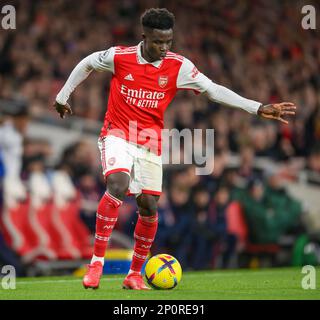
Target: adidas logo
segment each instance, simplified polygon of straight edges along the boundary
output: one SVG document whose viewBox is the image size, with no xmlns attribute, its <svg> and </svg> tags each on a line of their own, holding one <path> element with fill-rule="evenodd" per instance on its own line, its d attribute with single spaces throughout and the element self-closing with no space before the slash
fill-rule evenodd
<svg viewBox="0 0 320 320">
<path fill-rule="evenodd" d="M 133 74 L 129 74 L 124 78 L 125 80 L 134 81 L 134 79 L 132 75 Z"/>
</svg>

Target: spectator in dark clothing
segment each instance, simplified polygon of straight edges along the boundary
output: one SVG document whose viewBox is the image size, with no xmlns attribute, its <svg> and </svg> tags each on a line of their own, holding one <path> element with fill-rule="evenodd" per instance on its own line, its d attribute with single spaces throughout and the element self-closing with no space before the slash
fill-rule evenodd
<svg viewBox="0 0 320 320">
<path fill-rule="evenodd" d="M 13 251 L 9 248 L 4 239 L 0 228 L 0 271 L 2 268 L 2 266 L 6 265 L 10 265 L 14 266 L 16 273 L 17 276 L 26 276 L 26 267 L 21 261 L 20 257 Z"/>
<path fill-rule="evenodd" d="M 175 223 L 171 229 L 171 233 L 169 241 L 169 244 L 173 251 L 173 255 L 178 259 L 183 269 L 188 266 L 188 258 L 190 253 L 191 247 L 191 240 L 190 233 L 192 229 L 191 219 L 192 215 L 192 207 L 190 201 L 190 190 L 183 188 L 180 186 L 175 186 L 170 189 L 170 196 L 169 194 L 170 203 L 174 216 Z"/>
<path fill-rule="evenodd" d="M 214 197 L 212 202 L 210 204 L 209 213 L 210 223 L 213 233 L 214 237 L 213 238 L 214 242 L 213 243 L 214 263 L 220 267 L 225 268 L 231 267 L 232 259 L 236 253 L 237 239 L 236 235 L 228 233 L 228 227 L 227 212 L 229 208 L 231 202 L 230 197 L 230 191 L 226 184 L 221 184 L 217 190 Z M 222 258 L 220 262 L 216 261 L 218 257 Z"/>
<path fill-rule="evenodd" d="M 192 227 L 191 232 L 185 236 L 191 238 L 188 240 L 192 243 L 191 260 L 190 266 L 195 270 L 210 268 L 211 255 L 212 251 L 213 233 L 210 223 L 209 218 L 208 211 L 210 200 L 210 194 L 207 189 L 205 185 L 198 185 L 194 190 L 192 196 L 193 208 Z"/>
<path fill-rule="evenodd" d="M 249 241 L 252 243 L 258 243 L 262 244 L 276 243 L 278 238 L 279 222 L 275 217 L 273 208 L 267 205 L 267 201 L 265 197 L 265 184 L 261 179 L 255 178 L 249 181 L 247 190 L 244 190 L 242 197 L 240 198 L 241 204 L 243 208 L 249 232 Z"/>
<path fill-rule="evenodd" d="M 214 167 L 212 173 L 208 175 L 201 176 L 201 184 L 206 186 L 206 187 L 210 194 L 210 196 L 214 196 L 213 195 L 217 189 L 226 166 L 227 160 L 227 156 L 225 153 L 221 152 L 215 152 L 214 159 Z"/>
<path fill-rule="evenodd" d="M 248 188 L 240 199 L 241 205 L 242 205 L 248 226 L 249 234 L 249 239 L 251 243 L 260 244 L 275 244 L 279 243 L 280 237 L 286 233 L 296 223 L 297 219 L 301 212 L 301 204 L 289 196 L 283 188 L 275 187 L 274 182 L 269 182 L 269 188 L 264 182 L 259 179 L 253 179 L 248 183 Z M 273 179 L 277 179 L 277 177 L 273 177 Z"/>
<path fill-rule="evenodd" d="M 306 168 L 316 174 L 320 175 L 320 141 L 318 144 L 314 145 L 307 160 L 307 163 Z"/>
<path fill-rule="evenodd" d="M 320 143 L 320 107 L 319 102 L 315 107 L 313 111 L 308 118 L 304 126 L 306 131 L 305 142 L 305 148 L 307 155 L 309 155 L 315 145 Z"/>
<path fill-rule="evenodd" d="M 283 179 L 279 173 L 276 170 L 272 171 L 267 171 L 266 178 L 267 183 L 266 186 L 266 190 L 265 194 L 269 204 L 271 205 L 278 214 L 278 217 L 282 224 L 282 234 L 288 234 L 288 232 L 301 233 L 299 232 L 305 231 L 303 225 L 301 221 L 301 216 L 303 211 L 301 203 L 297 200 L 290 196 L 285 188 Z"/>
<path fill-rule="evenodd" d="M 177 240 L 174 239 L 175 226 L 176 222 L 174 214 L 169 201 L 166 189 L 164 188 L 158 203 L 158 228 L 157 233 L 153 247 L 151 251 L 158 253 L 172 253 L 173 242 Z"/>
<path fill-rule="evenodd" d="M 85 172 L 85 171 L 80 175 L 78 177 L 76 186 L 80 194 L 81 199 L 80 210 L 80 216 L 89 229 L 92 234 L 94 234 L 96 221 L 96 205 L 100 199 L 103 191 L 99 189 L 99 184 L 98 186 L 97 180 L 92 172 L 89 171 Z"/>
</svg>

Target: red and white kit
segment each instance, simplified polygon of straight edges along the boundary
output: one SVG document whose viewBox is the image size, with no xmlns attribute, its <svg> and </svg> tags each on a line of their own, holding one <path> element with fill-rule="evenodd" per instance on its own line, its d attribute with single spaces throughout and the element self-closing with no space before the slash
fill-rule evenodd
<svg viewBox="0 0 320 320">
<path fill-rule="evenodd" d="M 75 68 L 64 86 L 57 96 L 56 101 L 64 105 L 75 88 L 81 82 L 89 75 L 92 70 L 113 72 L 107 110 L 104 123 L 98 143 L 101 154 L 102 165 L 104 175 L 120 171 L 125 172 L 131 177 L 130 192 L 136 194 L 147 193 L 157 195 L 161 194 L 162 176 L 161 147 L 161 132 L 163 128 L 164 112 L 174 97 L 178 89 L 188 89 L 200 93 L 207 93 L 208 99 L 246 110 L 251 113 L 257 113 L 260 103 L 240 96 L 228 89 L 214 83 L 197 69 L 191 61 L 184 57 L 169 51 L 164 59 L 150 63 L 141 56 L 142 42 L 136 46 L 130 47 L 112 47 L 106 51 L 96 52 L 82 60 Z"/>
</svg>

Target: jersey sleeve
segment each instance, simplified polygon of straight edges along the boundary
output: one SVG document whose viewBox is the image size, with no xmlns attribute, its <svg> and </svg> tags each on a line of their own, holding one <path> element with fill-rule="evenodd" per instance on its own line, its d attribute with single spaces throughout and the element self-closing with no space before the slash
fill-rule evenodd
<svg viewBox="0 0 320 320">
<path fill-rule="evenodd" d="M 209 99 L 209 100 L 223 104 L 232 107 L 242 109 L 252 114 L 257 114 L 259 108 L 262 104 L 260 102 L 248 99 L 241 96 L 229 89 L 223 86 L 216 84 L 211 81 L 210 85 L 205 93 Z"/>
<path fill-rule="evenodd" d="M 196 67 L 191 61 L 186 58 L 184 58 L 178 74 L 177 81 L 177 88 L 180 89 L 186 89 L 193 90 L 197 93 L 201 93 L 206 92 L 210 84 L 211 80 L 199 71 Z"/>
<path fill-rule="evenodd" d="M 91 64 L 94 70 L 99 71 L 109 71 L 113 73 L 114 73 L 114 63 L 115 47 L 112 47 L 108 49 L 108 50 L 96 52 L 91 55 L 90 54 L 91 60 Z"/>
<path fill-rule="evenodd" d="M 109 71 L 114 73 L 114 58 L 115 48 L 111 47 L 109 50 L 95 52 L 81 60 L 72 71 L 69 77 L 63 87 L 57 95 L 56 100 L 60 105 L 65 105 L 70 95 L 80 83 L 84 81 L 89 75 L 93 70 L 100 71 Z"/>
<path fill-rule="evenodd" d="M 257 114 L 259 108 L 262 104 L 259 102 L 245 98 L 237 94 L 229 89 L 215 83 L 210 79 L 200 72 L 190 60 L 184 58 L 182 65 L 181 65 L 177 79 L 177 89 L 189 89 L 193 90 L 197 93 L 205 93 L 210 100 L 232 107 L 242 109 L 248 112 L 253 114 Z"/>
</svg>

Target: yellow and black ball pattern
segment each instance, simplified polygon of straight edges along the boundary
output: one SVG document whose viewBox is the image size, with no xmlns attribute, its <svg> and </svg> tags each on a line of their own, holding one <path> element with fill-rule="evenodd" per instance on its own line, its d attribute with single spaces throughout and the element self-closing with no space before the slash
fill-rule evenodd
<svg viewBox="0 0 320 320">
<path fill-rule="evenodd" d="M 177 259 L 170 255 L 166 254 L 158 254 L 149 259 L 145 267 L 145 276 L 149 285 L 155 289 L 171 289 L 175 288 L 180 281 L 182 274 L 182 270 L 180 264 Z"/>
</svg>

